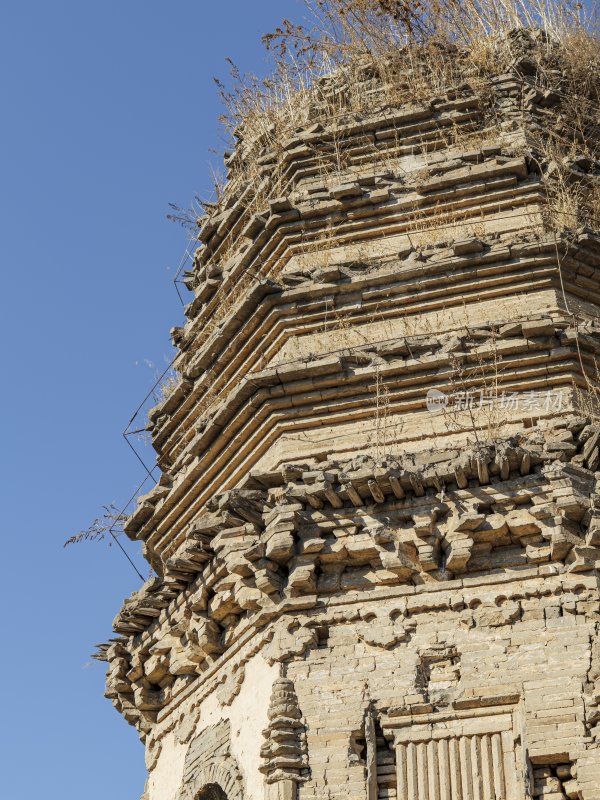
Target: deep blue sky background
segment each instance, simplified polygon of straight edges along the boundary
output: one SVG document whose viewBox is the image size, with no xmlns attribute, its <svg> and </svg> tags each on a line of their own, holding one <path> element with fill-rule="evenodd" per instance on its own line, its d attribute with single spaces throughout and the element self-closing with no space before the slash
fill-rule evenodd
<svg viewBox="0 0 600 800">
<path fill-rule="evenodd" d="M 228 0 L 220 3 L 203 0 L 4 0 L 0 5 L 0 216 L 2 384 L 1 405 L 2 585 L 0 795 L 6 798 L 78 800 L 137 800 L 144 788 L 143 753 L 136 734 L 103 698 L 104 666 L 86 666 L 94 644 L 111 636 L 110 623 L 123 598 L 140 583 L 120 552 L 103 542 L 62 550 L 64 538 L 88 524 L 104 502 L 124 502 L 143 475 L 120 435 L 130 414 L 154 381 L 154 371 L 145 360 L 162 367 L 170 356 L 168 329 L 182 320 L 181 308 L 170 279 L 185 247 L 185 233 L 165 218 L 169 200 L 187 204 L 195 192 L 210 193 L 209 148 L 219 146 L 219 102 L 211 77 L 226 74 L 225 56 L 231 56 L 246 69 L 265 69 L 259 36 L 299 7 L 297 0 Z"/>
</svg>

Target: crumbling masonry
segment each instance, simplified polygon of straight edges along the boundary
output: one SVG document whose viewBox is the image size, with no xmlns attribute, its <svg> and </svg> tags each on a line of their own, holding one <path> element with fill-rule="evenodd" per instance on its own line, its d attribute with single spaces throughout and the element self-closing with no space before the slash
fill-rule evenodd
<svg viewBox="0 0 600 800">
<path fill-rule="evenodd" d="M 231 182 L 223 200 L 204 220 L 189 286 L 194 291 L 185 326 L 173 330 L 180 382 L 149 418 L 162 476 L 125 524 L 157 574 L 126 601 L 113 626 L 118 636 L 100 653 L 108 662 L 107 695 L 146 743 L 147 800 L 500 800 L 600 799 L 600 514 L 597 491 L 600 439 L 589 383 L 600 346 L 600 239 L 594 231 L 563 218 L 548 197 L 552 168 L 534 153 L 546 133 L 568 125 L 557 68 L 554 87 L 542 82 L 530 55 L 536 36 L 514 36 L 514 67 L 479 87 L 467 82 L 427 101 L 392 104 L 368 114 L 324 119 L 316 102 L 309 125 L 260 159 L 261 191 L 277 176 L 278 193 L 257 210 L 257 187 Z M 597 181 L 597 165 L 573 152 L 564 164 L 572 183 Z M 364 68 L 365 92 L 378 92 L 378 74 Z M 245 157 L 242 133 L 229 164 Z M 329 92 L 342 91 L 340 78 L 322 81 Z"/>
</svg>

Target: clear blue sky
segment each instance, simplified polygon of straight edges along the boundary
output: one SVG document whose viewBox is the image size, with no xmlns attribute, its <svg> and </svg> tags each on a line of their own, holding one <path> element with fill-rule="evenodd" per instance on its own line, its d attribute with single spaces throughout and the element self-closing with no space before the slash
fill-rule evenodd
<svg viewBox="0 0 600 800">
<path fill-rule="evenodd" d="M 203 0 L 7 0 L 0 4 L 0 57 L 2 117 L 0 124 L 0 248 L 3 284 L 0 317 L 2 349 L 2 479 L 2 721 L 0 725 L 0 793 L 1 797 L 103 800 L 137 800 L 144 788 L 143 753 L 136 734 L 103 698 L 104 666 L 86 666 L 94 644 L 110 637 L 110 623 L 125 596 L 140 583 L 120 553 L 103 543 L 62 550 L 63 540 L 93 519 L 101 503 L 126 499 L 141 478 L 141 470 L 119 435 L 154 378 L 144 359 L 161 366 L 170 355 L 168 329 L 183 319 L 171 278 L 186 243 L 183 231 L 165 219 L 169 200 L 186 204 L 195 192 L 208 193 L 210 148 L 219 146 L 218 101 L 211 77 L 226 73 L 224 58 L 231 55 L 244 68 L 262 70 L 264 63 L 259 36 L 297 8 L 297 0 L 228 0 L 220 3 Z"/>
</svg>

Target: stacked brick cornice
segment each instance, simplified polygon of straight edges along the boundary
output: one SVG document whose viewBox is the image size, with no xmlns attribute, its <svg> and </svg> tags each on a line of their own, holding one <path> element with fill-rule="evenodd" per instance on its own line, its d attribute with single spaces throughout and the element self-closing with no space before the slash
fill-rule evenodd
<svg viewBox="0 0 600 800">
<path fill-rule="evenodd" d="M 259 159 L 257 184 L 245 185 L 233 175 L 223 200 L 204 219 L 194 264 L 186 279 L 194 295 L 183 327 L 173 329 L 180 383 L 150 414 L 150 429 L 163 475 L 126 523 L 126 532 L 142 542 L 156 576 L 127 600 L 113 623 L 118 636 L 103 651 L 109 663 L 107 694 L 146 742 L 150 798 L 248 797 L 252 800 L 501 798 L 594 799 L 600 794 L 598 655 L 600 528 L 597 488 L 600 442 L 590 386 L 599 347 L 600 238 L 594 230 L 556 216 L 549 189 L 552 171 L 540 153 L 540 128 L 563 125 L 560 94 L 516 67 L 477 86 L 467 83 L 433 99 L 312 123 Z M 572 180 L 596 181 L 596 165 L 572 158 Z M 427 395 L 469 400 L 433 413 Z M 241 136 L 231 169 L 246 147 Z"/>
</svg>

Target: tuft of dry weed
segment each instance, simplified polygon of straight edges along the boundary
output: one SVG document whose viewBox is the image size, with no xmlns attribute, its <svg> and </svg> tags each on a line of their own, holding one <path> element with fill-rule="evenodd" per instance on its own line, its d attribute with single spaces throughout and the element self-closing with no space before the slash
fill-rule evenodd
<svg viewBox="0 0 600 800">
<path fill-rule="evenodd" d="M 390 105 L 424 101 L 467 80 L 475 87 L 514 62 L 514 30 L 537 29 L 543 54 L 551 55 L 557 42 L 563 46 L 565 61 L 581 94 L 586 91 L 598 64 L 598 40 L 595 21 L 582 4 L 571 0 L 383 0 L 304 0 L 308 19 L 303 25 L 287 20 L 262 38 L 272 60 L 272 72 L 264 79 L 243 73 L 230 61 L 230 82 L 217 82 L 225 108 L 223 122 L 235 146 L 228 163 L 233 181 L 245 184 L 255 179 L 260 155 L 281 152 L 282 143 L 300 129 L 318 121 L 330 122 L 341 116 L 363 113 Z"/>
</svg>

